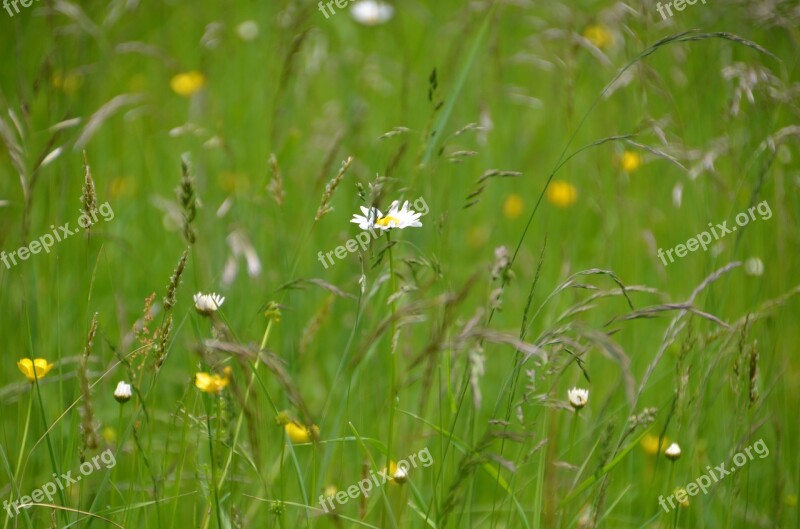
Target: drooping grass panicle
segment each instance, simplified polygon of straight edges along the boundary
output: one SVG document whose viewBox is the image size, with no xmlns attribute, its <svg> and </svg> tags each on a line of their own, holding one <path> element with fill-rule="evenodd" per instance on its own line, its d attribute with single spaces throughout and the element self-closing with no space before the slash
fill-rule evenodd
<svg viewBox="0 0 800 529">
<path fill-rule="evenodd" d="M 176 296 L 181 277 L 185 269 L 188 257 L 188 250 L 185 250 L 183 253 L 179 262 L 171 277 L 166 296 L 163 300 L 163 308 L 166 315 L 173 307 L 176 303 Z"/>
<path fill-rule="evenodd" d="M 98 207 L 96 191 L 94 182 L 89 165 L 86 151 L 83 151 L 84 179 L 84 183 L 82 189 L 82 197 L 81 197 L 84 213 L 90 218 L 96 217 L 96 212 Z"/>
<path fill-rule="evenodd" d="M 98 313 L 95 313 L 92 320 L 84 349 L 80 359 L 80 364 L 79 375 L 82 399 L 81 408 L 81 422 L 80 427 L 82 439 L 82 443 L 80 451 L 80 457 L 82 464 L 85 460 L 85 454 L 87 450 L 95 450 L 98 446 L 98 441 L 94 425 L 93 407 L 91 390 L 89 381 L 88 372 L 89 357 L 91 356 L 93 348 L 93 341 L 97 330 L 98 318 Z"/>
<path fill-rule="evenodd" d="M 197 202 L 195 185 L 194 180 L 191 176 L 188 155 L 183 155 L 181 162 L 181 167 L 182 173 L 180 185 L 176 191 L 182 208 L 183 232 L 185 238 L 190 245 L 195 243 L 196 237 L 192 224 L 196 217 Z"/>
<path fill-rule="evenodd" d="M 279 166 L 277 160 L 276 155 L 272 153 L 269 160 L 272 176 L 272 177 L 268 184 L 267 189 L 270 194 L 277 204 L 282 208 L 284 201 L 284 189 L 283 182 Z"/>
<path fill-rule="evenodd" d="M 153 336 L 153 342 L 155 345 L 155 352 L 154 363 L 156 370 L 160 369 L 165 359 L 170 334 L 172 329 L 173 319 L 171 312 L 177 301 L 177 291 L 181 278 L 186 266 L 188 255 L 188 250 L 185 250 L 171 278 L 167 293 L 163 301 L 164 319 L 162 324 Z"/>
<path fill-rule="evenodd" d="M 347 171 L 353 162 L 352 156 L 344 160 L 338 174 L 327 184 L 319 207 L 315 215 L 314 223 L 316 223 L 322 217 L 334 209 L 330 205 L 334 194 L 337 188 L 341 183 Z"/>
</svg>

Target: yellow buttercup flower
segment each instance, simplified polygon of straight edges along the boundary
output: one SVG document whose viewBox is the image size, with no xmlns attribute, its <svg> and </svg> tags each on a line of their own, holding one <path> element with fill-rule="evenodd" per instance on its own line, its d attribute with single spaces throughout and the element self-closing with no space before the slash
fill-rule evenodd
<svg viewBox="0 0 800 529">
<path fill-rule="evenodd" d="M 319 428 L 315 424 L 308 428 L 297 422 L 293 421 L 285 424 L 284 428 L 286 433 L 292 442 L 297 444 L 310 442 L 314 438 L 319 436 Z"/>
<path fill-rule="evenodd" d="M 101 434 L 104 440 L 107 444 L 112 445 L 116 444 L 118 436 L 116 431 L 113 427 L 107 426 L 103 429 Z"/>
<path fill-rule="evenodd" d="M 197 388 L 206 393 L 219 393 L 229 384 L 231 369 L 230 367 L 226 367 L 224 371 L 225 375 L 224 377 L 215 374 L 213 375 L 204 372 L 200 372 L 195 375 L 195 384 Z"/>
<path fill-rule="evenodd" d="M 642 163 L 641 157 L 638 153 L 625 150 L 620 159 L 620 165 L 623 170 L 628 173 L 632 173 L 641 167 Z"/>
<path fill-rule="evenodd" d="M 511 219 L 515 219 L 519 217 L 522 213 L 524 209 L 524 203 L 522 199 L 519 195 L 515 194 L 510 194 L 506 199 L 503 205 L 503 212 L 506 218 Z"/>
<path fill-rule="evenodd" d="M 649 433 L 644 436 L 640 442 L 640 444 L 645 453 L 652 456 L 657 455 L 660 451 L 660 447 L 666 447 L 670 444 L 669 440 L 665 437 L 663 438 L 660 446 L 659 445 L 659 437 L 655 435 Z"/>
<path fill-rule="evenodd" d="M 173 91 L 179 95 L 186 97 L 190 96 L 202 88 L 205 84 L 205 78 L 202 73 L 195 71 L 179 73 L 171 78 L 170 85 Z"/>
<path fill-rule="evenodd" d="M 598 48 L 602 49 L 607 47 L 613 43 L 614 39 L 613 35 L 607 27 L 600 25 L 588 25 L 583 32 L 583 36 Z"/>
<path fill-rule="evenodd" d="M 50 364 L 46 359 L 41 358 L 37 358 L 33 360 L 29 358 L 25 358 L 17 362 L 17 365 L 22 374 L 26 376 L 30 382 L 34 382 L 37 378 L 40 379 L 47 375 L 54 366 L 54 364 Z"/>
<path fill-rule="evenodd" d="M 564 208 L 571 206 L 577 199 L 577 189 L 571 184 L 565 181 L 555 180 L 554 179 L 548 187 L 546 195 L 548 201 L 554 205 Z"/>
</svg>

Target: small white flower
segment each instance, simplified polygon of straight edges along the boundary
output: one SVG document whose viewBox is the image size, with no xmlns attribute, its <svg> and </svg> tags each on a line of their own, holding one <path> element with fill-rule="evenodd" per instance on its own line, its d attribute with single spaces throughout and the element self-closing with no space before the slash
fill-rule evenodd
<svg viewBox="0 0 800 529">
<path fill-rule="evenodd" d="M 761 259 L 757 257 L 752 257 L 747 259 L 744 263 L 744 267 L 745 273 L 751 276 L 761 276 L 764 271 L 764 265 Z"/>
<path fill-rule="evenodd" d="M 247 20 L 238 25 L 236 29 L 237 33 L 242 40 L 247 41 L 252 41 L 258 36 L 259 30 L 258 24 L 252 20 Z"/>
<path fill-rule="evenodd" d="M 677 182 L 673 188 L 672 193 L 672 198 L 674 207 L 680 208 L 682 204 L 683 185 L 681 182 Z"/>
<path fill-rule="evenodd" d="M 670 460 L 674 461 L 680 458 L 682 452 L 680 446 L 676 443 L 671 443 L 665 450 L 665 456 Z"/>
<path fill-rule="evenodd" d="M 204 294 L 202 293 L 198 293 L 194 295 L 195 308 L 201 315 L 209 315 L 219 309 L 219 307 L 224 303 L 225 298 L 215 293 Z"/>
<path fill-rule="evenodd" d="M 584 407 L 588 401 L 589 391 L 588 389 L 580 389 L 576 387 L 568 391 L 568 399 L 571 406 L 577 410 L 578 410 Z"/>
<path fill-rule="evenodd" d="M 398 483 L 405 483 L 408 478 L 408 474 L 407 470 L 400 466 L 398 466 L 393 476 L 394 480 Z"/>
<path fill-rule="evenodd" d="M 364 215 L 359 215 L 355 214 L 350 222 L 358 224 L 362 230 L 369 230 L 376 228 L 380 230 L 401 229 L 408 227 L 420 227 L 423 225 L 419 220 L 422 214 L 409 209 L 409 205 L 408 200 L 404 202 L 401 208 L 398 208 L 399 201 L 394 201 L 385 216 L 376 208 L 369 209 L 364 207 L 359 207 Z"/>
<path fill-rule="evenodd" d="M 120 381 L 117 386 L 114 392 L 114 397 L 118 402 L 123 403 L 127 402 L 132 396 L 132 390 L 131 385 L 124 382 L 125 381 Z"/>
<path fill-rule="evenodd" d="M 350 10 L 352 17 L 359 23 L 369 26 L 375 26 L 386 22 L 392 18 L 394 14 L 394 8 L 385 2 L 373 0 L 361 0 L 353 4 Z"/>
</svg>

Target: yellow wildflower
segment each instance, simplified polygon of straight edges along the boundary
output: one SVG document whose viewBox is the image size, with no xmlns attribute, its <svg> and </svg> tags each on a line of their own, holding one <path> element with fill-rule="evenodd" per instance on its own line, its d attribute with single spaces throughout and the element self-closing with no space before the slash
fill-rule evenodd
<svg viewBox="0 0 800 529">
<path fill-rule="evenodd" d="M 522 199 L 519 195 L 515 194 L 510 194 L 506 199 L 503 205 L 503 212 L 506 218 L 511 219 L 515 219 L 519 217 L 522 213 L 524 209 L 524 204 Z"/>
<path fill-rule="evenodd" d="M 230 367 L 226 367 L 224 371 L 225 375 L 224 377 L 215 374 L 213 375 L 204 372 L 200 372 L 195 375 L 195 384 L 197 388 L 206 393 L 219 393 L 229 384 L 231 369 Z"/>
<path fill-rule="evenodd" d="M 115 445 L 117 441 L 118 436 L 116 431 L 113 427 L 107 426 L 102 430 L 102 436 L 105 442 L 109 445 Z"/>
<path fill-rule="evenodd" d="M 577 199 L 577 190 L 573 185 L 565 181 L 555 180 L 548 186 L 546 196 L 549 202 L 556 206 L 564 208 L 571 206 Z"/>
<path fill-rule="evenodd" d="M 602 25 L 594 25 L 594 24 L 586 27 L 583 32 L 583 36 L 598 48 L 602 49 L 607 47 L 613 43 L 614 39 L 613 35 L 609 29 Z"/>
<path fill-rule="evenodd" d="M 388 476 L 386 471 L 386 467 L 381 468 L 380 475 L 387 475 L 387 478 L 392 482 L 397 482 L 395 483 L 401 484 L 406 482 L 408 478 L 408 473 L 407 468 L 399 467 L 394 460 L 389 460 L 389 469 Z"/>
<path fill-rule="evenodd" d="M 628 173 L 631 173 L 639 169 L 642 164 L 642 160 L 640 155 L 635 152 L 625 150 L 620 158 L 620 165 L 623 170 Z"/>
<path fill-rule="evenodd" d="M 47 375 L 54 366 L 54 364 L 50 364 L 46 359 L 41 358 L 37 358 L 33 360 L 29 358 L 25 358 L 17 362 L 18 369 L 23 373 L 30 382 L 34 382 L 37 378 L 40 379 Z"/>
<path fill-rule="evenodd" d="M 314 438 L 319 436 L 319 426 L 313 425 L 309 428 L 295 421 L 293 421 L 285 424 L 284 428 L 286 433 L 292 442 L 298 444 L 311 442 L 310 441 Z"/>
<path fill-rule="evenodd" d="M 179 95 L 186 97 L 190 96 L 202 88 L 205 84 L 205 78 L 202 73 L 195 71 L 190 71 L 177 74 L 173 76 L 170 82 L 170 85 L 173 91 Z"/>
<path fill-rule="evenodd" d="M 668 438 L 664 437 L 661 442 L 661 444 L 659 447 L 659 439 L 658 435 L 654 435 L 649 433 L 644 436 L 640 442 L 640 444 L 645 453 L 652 456 L 657 455 L 660 451 L 660 447 L 664 447 L 669 446 L 670 442 L 669 442 Z"/>
</svg>

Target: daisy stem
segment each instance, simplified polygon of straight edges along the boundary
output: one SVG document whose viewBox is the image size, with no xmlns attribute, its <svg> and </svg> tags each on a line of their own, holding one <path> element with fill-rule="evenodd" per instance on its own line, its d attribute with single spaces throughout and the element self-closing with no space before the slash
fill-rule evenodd
<svg viewBox="0 0 800 529">
<path fill-rule="evenodd" d="M 119 436 L 116 449 L 116 453 L 121 453 L 120 451 L 122 443 L 122 436 L 123 414 L 123 406 L 120 402 L 119 407 L 117 435 Z M 112 482 L 116 483 L 117 469 L 117 465 L 115 465 L 112 474 Z"/>
<path fill-rule="evenodd" d="M 396 399 L 397 388 L 396 387 L 396 375 L 397 361 L 395 352 L 396 334 L 396 327 L 395 314 L 396 310 L 394 294 L 396 293 L 396 284 L 392 244 L 390 232 L 387 233 L 390 270 L 391 288 L 390 297 L 392 300 L 390 304 L 391 308 L 390 371 L 390 378 L 391 382 L 390 386 L 389 403 L 389 425 L 386 460 L 387 459 L 386 465 L 387 473 L 389 470 L 391 457 L 394 428 L 394 423 Z"/>
<path fill-rule="evenodd" d="M 122 454 L 122 447 L 124 443 L 123 433 L 124 413 L 124 404 L 120 402 L 119 407 L 118 421 L 116 454 Z M 125 505 L 123 513 L 124 519 L 127 520 L 129 514 L 130 504 L 129 498 L 125 497 Z M 111 483 L 118 484 L 117 477 L 119 465 L 115 464 L 112 472 Z"/>
<path fill-rule="evenodd" d="M 675 491 L 676 488 L 674 484 L 675 468 L 675 463 L 670 461 L 670 469 L 669 480 L 668 482 L 670 490 Z M 680 501 L 674 510 L 675 514 L 673 525 L 673 529 L 677 526 L 677 515 L 680 508 Z"/>
<path fill-rule="evenodd" d="M 250 399 L 251 391 L 255 381 L 260 361 L 260 352 L 265 349 L 271 330 L 273 324 L 274 318 L 270 317 L 264 334 L 255 360 L 253 366 L 253 370 L 244 399 L 244 404 L 238 416 L 234 437 L 222 474 L 220 478 L 219 485 L 221 486 L 226 477 L 231 464 L 235 449 L 243 423 L 245 409 Z"/>
<path fill-rule="evenodd" d="M 570 438 L 570 452 L 574 454 L 575 448 L 576 434 L 579 417 L 580 410 L 576 409 L 574 412 L 574 415 L 572 423 Z"/>
</svg>

